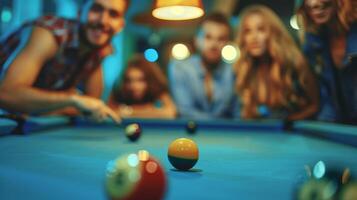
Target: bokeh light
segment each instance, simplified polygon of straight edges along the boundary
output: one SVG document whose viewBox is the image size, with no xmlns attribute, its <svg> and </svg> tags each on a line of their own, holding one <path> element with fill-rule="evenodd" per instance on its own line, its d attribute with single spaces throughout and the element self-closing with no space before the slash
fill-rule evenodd
<svg viewBox="0 0 357 200">
<path fill-rule="evenodd" d="M 151 174 L 155 173 L 157 171 L 158 167 L 158 166 L 155 162 L 151 161 L 147 163 L 145 167 L 146 171 Z"/>
<path fill-rule="evenodd" d="M 147 61 L 148 60 L 150 62 L 155 62 L 157 61 L 159 57 L 158 52 L 154 49 L 152 48 L 148 48 L 150 49 L 145 50 L 144 55 Z"/>
<path fill-rule="evenodd" d="M 348 183 L 349 180 L 351 175 L 351 172 L 349 168 L 345 168 L 343 172 L 342 179 L 342 184 L 344 184 Z"/>
<path fill-rule="evenodd" d="M 135 154 L 130 154 L 127 159 L 127 161 L 129 165 L 129 166 L 134 167 L 136 167 L 139 163 L 139 159 L 137 155 Z"/>
<path fill-rule="evenodd" d="M 170 20 L 185 20 L 192 19 L 200 17 L 204 14 L 204 12 L 201 8 L 190 6 L 167 6 L 163 7 L 157 8 L 152 11 L 152 15 L 157 18 L 159 19 Z"/>
<path fill-rule="evenodd" d="M 116 168 L 116 160 L 110 160 L 107 164 L 106 171 L 108 176 L 115 172 Z"/>
<path fill-rule="evenodd" d="M 149 159 L 150 155 L 148 151 L 144 150 L 139 150 L 138 155 L 140 161 L 147 161 Z"/>
<path fill-rule="evenodd" d="M 174 45 L 171 52 L 173 57 L 178 60 L 183 60 L 189 57 L 190 56 L 190 52 L 187 46 L 181 43 L 179 43 Z"/>
<path fill-rule="evenodd" d="M 140 173 L 139 172 L 135 170 L 131 170 L 130 172 L 129 170 L 128 176 L 128 180 L 132 182 L 137 182 L 141 177 Z"/>
<path fill-rule="evenodd" d="M 295 15 L 293 15 L 290 19 L 290 25 L 293 29 L 298 30 L 299 30 L 299 28 L 297 20 L 297 16 Z"/>
<path fill-rule="evenodd" d="M 223 59 L 226 63 L 232 63 L 236 61 L 239 58 L 240 54 L 239 48 L 235 45 L 233 44 L 229 44 L 223 47 L 221 54 Z"/>
<path fill-rule="evenodd" d="M 313 174 L 315 178 L 319 179 L 323 177 L 325 175 L 326 169 L 325 163 L 322 161 L 318 161 L 320 162 L 317 162 L 313 169 Z"/>
<path fill-rule="evenodd" d="M 7 23 L 11 21 L 12 17 L 12 11 L 8 8 L 4 8 L 1 12 L 1 20 L 3 23 Z"/>
</svg>

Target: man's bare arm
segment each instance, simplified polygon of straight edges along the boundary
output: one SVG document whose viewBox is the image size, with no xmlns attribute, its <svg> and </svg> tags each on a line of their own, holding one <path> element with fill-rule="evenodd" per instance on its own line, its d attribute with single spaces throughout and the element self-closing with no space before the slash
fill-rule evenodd
<svg viewBox="0 0 357 200">
<path fill-rule="evenodd" d="M 119 117 L 113 112 L 101 101 L 97 99 L 77 95 L 64 92 L 55 92 L 38 89 L 33 87 L 33 85 L 41 69 L 46 61 L 54 56 L 58 48 L 57 44 L 53 35 L 48 30 L 38 27 L 34 27 L 32 34 L 26 46 L 17 56 L 13 62 L 9 67 L 4 79 L 0 84 L 0 107 L 12 111 L 37 114 L 48 112 L 70 106 L 76 107 L 78 110 L 90 113 L 101 118 L 108 116 L 112 118 L 116 121 L 119 121 Z"/>
<path fill-rule="evenodd" d="M 19 53 L 10 66 L 0 86 L 0 104 L 5 108 L 9 110 L 29 113 L 44 112 L 72 105 L 73 104 L 69 95 L 62 92 L 49 92 L 34 88 L 32 86 L 46 60 L 54 56 L 58 48 L 55 40 L 53 36 L 49 31 L 39 27 L 34 27 L 32 34 L 27 44 L 21 52 Z"/>
<path fill-rule="evenodd" d="M 102 95 L 104 85 L 103 78 L 103 70 L 102 66 L 99 66 L 90 76 L 87 80 L 85 84 L 85 93 L 86 95 L 100 99 Z"/>
</svg>

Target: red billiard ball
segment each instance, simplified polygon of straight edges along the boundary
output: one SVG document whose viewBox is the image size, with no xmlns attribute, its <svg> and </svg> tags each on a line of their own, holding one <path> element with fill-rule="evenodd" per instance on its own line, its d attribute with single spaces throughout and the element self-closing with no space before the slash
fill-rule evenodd
<svg viewBox="0 0 357 200">
<path fill-rule="evenodd" d="M 133 142 L 137 141 L 139 139 L 142 132 L 142 130 L 139 124 L 137 123 L 134 123 L 127 125 L 125 129 L 125 134 L 128 139 Z"/>
<path fill-rule="evenodd" d="M 145 150 L 143 150 L 136 154 L 128 154 L 108 163 L 106 174 L 106 190 L 109 198 L 113 200 L 158 200 L 163 199 L 165 194 L 167 185 L 166 180 L 166 176 L 163 168 L 159 162 Z"/>
</svg>

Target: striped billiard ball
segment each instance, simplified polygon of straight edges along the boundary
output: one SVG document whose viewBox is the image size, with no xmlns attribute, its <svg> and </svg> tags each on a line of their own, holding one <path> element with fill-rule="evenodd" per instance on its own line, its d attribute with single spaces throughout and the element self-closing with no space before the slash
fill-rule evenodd
<svg viewBox="0 0 357 200">
<path fill-rule="evenodd" d="M 108 197 L 112 200 L 159 200 L 164 198 L 167 186 L 165 171 L 161 164 L 152 156 L 147 151 L 143 150 L 136 154 L 128 154 L 108 163 L 106 173 L 106 179 L 105 186 Z"/>
<path fill-rule="evenodd" d="M 128 139 L 133 142 L 137 141 L 139 139 L 142 132 L 142 130 L 139 124 L 137 123 L 134 123 L 127 125 L 125 129 L 125 134 Z"/>
<path fill-rule="evenodd" d="M 199 151 L 197 146 L 195 142 L 189 139 L 185 138 L 180 138 L 175 140 L 169 145 L 168 154 L 168 158 L 170 162 L 176 169 L 181 170 L 188 170 L 192 168 L 196 163 L 199 157 Z"/>
</svg>

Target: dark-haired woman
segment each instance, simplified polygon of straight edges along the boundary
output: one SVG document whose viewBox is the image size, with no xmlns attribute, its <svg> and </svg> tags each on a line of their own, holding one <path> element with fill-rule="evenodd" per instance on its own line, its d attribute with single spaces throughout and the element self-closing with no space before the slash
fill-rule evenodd
<svg viewBox="0 0 357 200">
<path fill-rule="evenodd" d="M 176 108 L 169 94 L 168 90 L 167 79 L 157 64 L 149 62 L 141 55 L 135 55 L 129 62 L 123 76 L 118 79 L 112 91 L 109 104 L 112 108 L 116 109 L 123 118 L 174 118 L 176 115 Z"/>
</svg>

